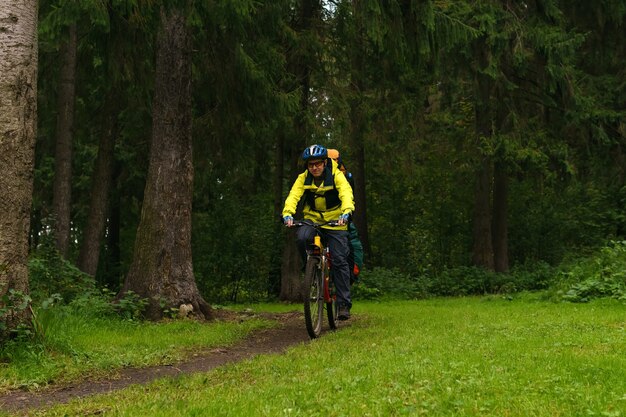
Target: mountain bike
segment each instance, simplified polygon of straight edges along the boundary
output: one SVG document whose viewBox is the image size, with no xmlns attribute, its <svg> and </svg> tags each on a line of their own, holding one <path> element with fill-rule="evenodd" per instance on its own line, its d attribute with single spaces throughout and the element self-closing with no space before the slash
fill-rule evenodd
<svg viewBox="0 0 626 417">
<path fill-rule="evenodd" d="M 304 312 L 306 328 L 311 339 L 318 338 L 321 332 L 325 306 L 330 329 L 336 329 L 338 321 L 338 308 L 332 270 L 331 254 L 328 248 L 323 245 L 320 233 L 321 226 L 326 225 L 335 226 L 339 223 L 334 221 L 318 224 L 308 220 L 294 221 L 293 227 L 298 227 L 306 225 L 314 227 L 317 232 L 312 243 L 307 249 L 307 260 L 305 268 L 303 288 L 304 288 Z"/>
</svg>

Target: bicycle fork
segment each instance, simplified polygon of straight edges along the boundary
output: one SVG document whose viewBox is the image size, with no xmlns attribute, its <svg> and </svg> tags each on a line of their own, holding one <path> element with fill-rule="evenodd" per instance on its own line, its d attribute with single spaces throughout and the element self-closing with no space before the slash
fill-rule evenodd
<svg viewBox="0 0 626 417">
<path fill-rule="evenodd" d="M 331 293 L 330 277 L 331 259 L 329 250 L 327 248 L 323 248 L 320 235 L 315 235 L 313 243 L 313 255 L 321 255 L 321 262 L 319 266 L 323 274 L 322 280 L 323 288 L 323 298 L 326 303 L 330 303 L 334 301 L 335 295 L 333 290 Z M 328 268 L 323 267 L 327 264 Z"/>
</svg>

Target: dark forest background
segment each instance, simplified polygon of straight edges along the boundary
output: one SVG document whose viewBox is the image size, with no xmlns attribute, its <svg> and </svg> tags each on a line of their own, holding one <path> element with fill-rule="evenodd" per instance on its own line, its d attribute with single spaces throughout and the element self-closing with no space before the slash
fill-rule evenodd
<svg viewBox="0 0 626 417">
<path fill-rule="evenodd" d="M 279 222 L 280 209 L 293 179 L 303 168 L 298 158 L 305 146 L 317 143 L 340 150 L 345 164 L 355 177 L 356 222 L 365 248 L 365 269 L 354 293 L 364 298 L 399 292 L 412 296 L 445 295 L 544 289 L 553 284 L 560 266 L 601 250 L 624 260 L 625 217 L 626 71 L 626 0 L 445 1 L 423 0 L 307 0 L 153 1 L 131 0 L 43 0 L 39 2 L 39 55 L 38 130 L 30 240 L 32 293 L 74 295 L 95 279 L 95 287 L 120 292 L 133 262 L 153 142 L 155 90 L 177 67 L 158 66 L 158 44 L 166 58 L 182 52 L 190 60 L 193 199 L 191 237 L 193 276 L 200 293 L 209 303 L 298 298 L 288 285 L 298 278 L 292 236 Z M 183 18 L 188 41 L 169 50 L 159 42 L 173 9 Z M 165 203 L 172 198 L 172 190 L 159 193 L 155 201 Z M 622 273 L 617 283 L 623 288 L 626 282 Z"/>
</svg>

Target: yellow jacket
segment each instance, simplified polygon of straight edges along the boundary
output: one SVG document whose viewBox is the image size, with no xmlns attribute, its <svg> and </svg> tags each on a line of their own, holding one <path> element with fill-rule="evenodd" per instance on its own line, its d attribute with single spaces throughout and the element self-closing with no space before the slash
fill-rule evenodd
<svg viewBox="0 0 626 417">
<path fill-rule="evenodd" d="M 323 181 L 319 187 L 314 183 L 312 174 L 307 170 L 300 174 L 294 183 L 287 198 L 281 216 L 294 216 L 299 201 L 304 198 L 304 205 L 303 212 L 304 218 L 317 223 L 321 223 L 338 219 L 341 214 L 351 214 L 354 210 L 354 202 L 352 188 L 335 161 L 329 160 L 322 175 Z M 324 226 L 325 228 L 337 230 L 347 230 L 347 225 L 334 227 Z"/>
</svg>

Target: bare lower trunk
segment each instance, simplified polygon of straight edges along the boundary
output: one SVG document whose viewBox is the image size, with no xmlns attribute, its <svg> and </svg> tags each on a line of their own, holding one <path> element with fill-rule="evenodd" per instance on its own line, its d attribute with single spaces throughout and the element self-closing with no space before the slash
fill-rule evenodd
<svg viewBox="0 0 626 417">
<path fill-rule="evenodd" d="M 311 135 L 311 128 L 308 116 L 310 112 L 309 96 L 311 68 L 315 59 L 312 55 L 298 56 L 291 55 L 289 63 L 298 78 L 301 93 L 300 100 L 299 113 L 296 119 L 294 128 L 295 132 L 295 139 L 292 143 L 291 152 L 291 180 L 295 180 L 298 173 L 298 162 L 300 153 L 307 144 L 307 140 Z M 284 248 L 281 269 L 281 284 L 280 299 L 286 301 L 301 301 L 300 287 L 301 283 L 300 256 L 295 248 L 295 241 L 293 234 L 289 234 Z M 314 31 L 315 19 L 319 19 L 320 0 L 301 0 L 299 20 L 295 25 L 298 32 Z"/>
<path fill-rule="evenodd" d="M 184 13 L 180 9 L 171 8 L 167 11 L 161 10 L 161 31 L 158 38 L 154 101 L 153 106 L 153 128 L 149 166 L 140 221 L 135 243 L 133 260 L 121 294 L 131 290 L 149 301 L 145 315 L 152 320 L 162 318 L 164 309 L 177 308 L 185 303 L 193 306 L 193 314 L 210 319 L 213 311 L 199 293 L 194 277 L 192 266 L 191 239 L 192 185 L 193 177 L 191 122 L 191 40 Z"/>
<path fill-rule="evenodd" d="M 0 0 L 0 309 L 9 308 L 5 314 L 0 315 L 0 340 L 7 336 L 8 332 L 20 324 L 28 322 L 29 310 L 24 308 L 13 308 L 13 304 L 23 302 L 21 294 L 27 295 L 29 290 L 27 260 L 33 181 L 34 149 L 36 133 L 37 107 L 37 64 L 38 60 L 37 37 L 37 0 Z M 17 291 L 17 299 L 9 301 L 9 305 L 4 304 L 3 298 L 10 294 L 10 290 Z"/>
<path fill-rule="evenodd" d="M 301 274 L 302 264 L 301 259 L 296 246 L 295 235 L 294 233 L 289 233 L 285 245 L 283 253 L 283 259 L 281 273 L 282 278 L 281 282 L 280 299 L 282 301 L 301 301 L 303 294 Z"/>
<path fill-rule="evenodd" d="M 78 260 L 78 267 L 84 272 L 95 277 L 97 271 L 101 245 L 104 233 L 108 204 L 108 199 L 112 182 L 115 140 L 117 133 L 117 125 L 116 100 L 109 94 L 105 108 L 105 115 L 103 123 L 104 128 L 100 141 L 97 158 L 92 181 L 90 205 L 87 221 L 83 235 L 83 239 Z"/>
<path fill-rule="evenodd" d="M 120 193 L 118 187 L 120 172 L 120 162 L 114 162 L 114 171 L 113 175 L 114 183 L 111 189 L 108 222 L 106 226 L 106 262 L 103 263 L 103 269 L 100 283 L 104 286 L 116 291 L 121 286 L 121 257 L 120 240 L 121 218 L 121 202 Z"/>
<path fill-rule="evenodd" d="M 60 74 L 59 90 L 58 94 L 55 163 L 55 172 L 53 190 L 53 209 L 55 221 L 54 225 L 57 249 L 64 257 L 68 257 L 70 236 L 71 200 L 72 152 L 73 126 L 74 118 L 76 59 L 77 42 L 76 25 L 71 25 L 68 29 L 68 36 L 61 49 L 61 56 L 62 64 Z"/>
<path fill-rule="evenodd" d="M 351 90 L 352 97 L 350 105 L 350 144 L 353 150 L 355 158 L 355 163 L 352 167 L 355 187 L 354 191 L 355 203 L 355 211 L 353 217 L 354 222 L 358 230 L 366 257 L 371 254 L 367 222 L 367 211 L 365 185 L 365 138 L 368 126 L 363 104 L 365 87 L 363 71 L 365 67 L 363 52 L 365 47 L 363 39 L 363 3 L 359 1 L 353 1 L 353 11 L 356 23 L 355 46 L 351 52 Z"/>
<path fill-rule="evenodd" d="M 354 149 L 356 153 L 353 173 L 354 177 L 354 186 L 355 210 L 353 219 L 359 233 L 359 237 L 363 246 L 366 257 L 370 255 L 371 251 L 369 239 L 367 220 L 367 208 L 365 172 L 365 151 L 362 137 L 353 139 L 356 141 L 360 141 Z"/>
<path fill-rule="evenodd" d="M 283 248 L 284 240 L 281 235 L 282 226 L 281 217 L 281 213 L 283 201 L 283 184 L 285 151 L 284 146 L 285 140 L 284 133 L 280 132 L 277 136 L 276 148 L 274 156 L 275 162 L 275 168 L 273 181 L 274 201 L 274 214 L 275 228 L 273 249 L 271 254 L 272 258 L 272 268 L 269 272 L 268 293 L 269 297 L 276 297 L 280 296 L 281 290 L 281 261 L 283 253 Z"/>
<path fill-rule="evenodd" d="M 508 179 L 505 167 L 502 162 L 495 163 L 494 176 L 493 209 L 493 225 L 492 229 L 493 237 L 494 267 L 496 272 L 509 272 L 508 242 Z"/>
<path fill-rule="evenodd" d="M 476 153 L 481 156 L 476 171 L 474 194 L 473 221 L 473 233 L 472 264 L 493 271 L 494 267 L 493 246 L 491 224 L 491 191 L 493 174 L 492 161 L 489 156 L 482 155 L 482 151 L 477 145 Z M 488 63 L 487 49 L 484 44 L 485 40 L 481 38 L 475 46 L 475 52 L 478 63 L 475 76 L 475 129 L 477 144 L 492 137 L 492 121 L 491 102 L 493 83 L 491 78 L 482 72 Z"/>
<path fill-rule="evenodd" d="M 302 300 L 302 281 L 301 274 L 302 266 L 301 257 L 296 247 L 295 233 L 287 233 L 282 253 L 281 274 L 281 278 L 280 301 L 296 301 L 298 302 Z M 299 149 L 304 148 L 298 144 L 294 144 L 295 148 L 292 148 L 290 160 L 292 161 L 291 166 L 291 184 L 295 180 L 299 172 L 298 167 Z M 299 218 L 302 216 L 300 208 L 294 217 Z"/>
<path fill-rule="evenodd" d="M 489 158 L 483 159 L 483 166 L 479 169 L 475 183 L 474 196 L 473 227 L 473 242 L 472 263 L 476 266 L 482 267 L 489 270 L 494 270 L 494 263 L 492 241 L 490 200 L 491 202 L 491 177 L 492 173 Z"/>
</svg>

